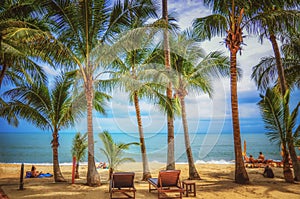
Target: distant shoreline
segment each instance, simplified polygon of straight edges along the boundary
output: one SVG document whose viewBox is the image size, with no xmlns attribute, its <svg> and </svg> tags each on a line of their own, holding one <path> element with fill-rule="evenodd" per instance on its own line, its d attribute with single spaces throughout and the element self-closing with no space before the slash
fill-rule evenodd
<svg viewBox="0 0 300 199">
<path fill-rule="evenodd" d="M 217 160 L 213 161 L 206 161 L 208 162 L 202 161 L 196 161 L 195 164 L 214 164 L 227 165 L 234 164 L 234 160 L 230 161 L 220 160 Z M 53 163 L 32 163 L 24 162 L 24 165 L 45 165 L 43 166 L 53 165 Z M 72 162 L 65 162 L 63 163 L 58 163 L 63 166 L 68 166 L 72 165 Z M 164 164 L 166 163 L 155 161 L 149 161 L 149 164 Z M 6 162 L 0 162 L 0 164 L 22 164 L 22 162 L 16 162 L 12 163 Z M 186 162 L 175 162 L 175 164 L 181 165 L 185 164 L 189 164 Z M 80 165 L 85 165 L 85 166 L 89 163 L 85 162 L 80 162 Z M 132 162 L 135 163 L 141 163 L 139 162 Z M 96 163 L 97 165 L 97 162 Z"/>
</svg>

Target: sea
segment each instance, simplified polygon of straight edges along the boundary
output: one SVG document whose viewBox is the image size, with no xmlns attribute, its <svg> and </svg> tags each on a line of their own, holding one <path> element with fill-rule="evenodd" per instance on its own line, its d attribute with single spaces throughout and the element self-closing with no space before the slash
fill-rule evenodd
<svg viewBox="0 0 300 199">
<path fill-rule="evenodd" d="M 0 135 L 0 163 L 14 163 L 37 164 L 52 164 L 52 150 L 51 146 L 52 134 L 44 132 L 22 133 L 2 133 Z M 197 133 L 193 133 L 189 135 L 194 161 L 196 163 L 234 164 L 234 156 L 233 137 L 232 133 L 209 134 Z M 246 150 L 248 157 L 251 153 L 254 157 L 258 157 L 260 151 L 263 152 L 267 159 L 280 160 L 280 147 L 275 143 L 271 143 L 268 138 L 264 133 L 241 133 L 242 150 L 244 147 L 244 143 L 246 143 Z M 167 157 L 167 133 L 148 133 L 144 135 L 147 154 L 149 162 L 157 162 L 166 163 Z M 71 152 L 72 144 L 75 134 L 74 132 L 64 132 L 59 134 L 59 163 L 68 165 L 72 163 L 72 157 Z M 187 163 L 187 159 L 185 151 L 184 133 L 179 133 L 175 135 L 175 159 L 176 163 Z M 139 142 L 139 138 L 138 133 L 111 133 L 113 140 L 117 143 L 122 143 Z M 95 159 L 96 163 L 102 161 L 107 161 L 104 154 L 102 154 L 100 149 L 104 146 L 99 138 L 98 134 L 94 134 L 95 145 L 94 146 Z M 128 157 L 132 158 L 137 162 L 141 162 L 142 159 L 139 145 L 131 145 L 128 150 L 124 153 L 124 157 Z M 87 156 L 82 163 L 83 164 L 87 163 Z"/>
</svg>

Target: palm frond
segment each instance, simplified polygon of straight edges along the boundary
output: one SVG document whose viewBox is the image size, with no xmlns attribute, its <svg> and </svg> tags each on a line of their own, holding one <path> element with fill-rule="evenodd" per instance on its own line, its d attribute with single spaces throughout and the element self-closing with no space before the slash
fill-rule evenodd
<svg viewBox="0 0 300 199">
<path fill-rule="evenodd" d="M 200 18 L 195 19 L 193 23 L 194 30 L 196 35 L 197 35 L 199 40 L 202 41 L 206 39 L 210 39 L 215 36 L 224 36 L 226 33 L 227 28 L 228 30 L 228 24 L 227 19 L 222 15 L 218 14 L 214 14 L 206 17 Z"/>
<path fill-rule="evenodd" d="M 276 61 L 274 57 L 266 57 L 261 59 L 260 63 L 253 67 L 253 71 L 251 77 L 255 82 L 259 90 L 265 91 L 268 87 L 272 87 L 272 85 L 271 83 L 275 81 L 277 78 L 277 76 Z"/>
<path fill-rule="evenodd" d="M 269 131 L 266 133 L 270 140 L 270 141 L 275 142 L 276 140 L 279 145 L 282 141 L 282 143 L 285 144 L 287 140 L 286 139 L 286 125 L 284 124 L 285 118 L 286 117 L 284 108 L 285 108 L 283 99 L 279 91 L 274 89 L 273 90 L 269 89 L 267 89 L 265 96 L 261 95 L 262 100 L 258 103 L 263 120 L 265 124 L 265 129 Z"/>
</svg>

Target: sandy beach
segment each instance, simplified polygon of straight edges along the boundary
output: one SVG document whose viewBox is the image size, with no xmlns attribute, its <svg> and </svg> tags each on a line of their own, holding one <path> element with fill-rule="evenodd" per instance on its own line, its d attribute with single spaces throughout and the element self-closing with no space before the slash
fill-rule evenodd
<svg viewBox="0 0 300 199">
<path fill-rule="evenodd" d="M 195 181 L 196 185 L 197 197 L 190 196 L 185 198 L 261 198 L 279 198 L 300 199 L 300 183 L 291 184 L 285 183 L 282 172 L 282 168 L 273 168 L 276 177 L 272 179 L 262 177 L 263 168 L 247 168 L 251 183 L 248 185 L 239 185 L 233 182 L 234 168 L 234 164 L 196 164 L 197 168 L 202 179 Z M 9 199 L 21 199 L 19 198 L 34 199 L 40 198 L 47 199 L 59 199 L 66 198 L 77 199 L 81 198 L 98 199 L 104 199 L 109 198 L 108 187 L 108 170 L 104 169 L 98 169 L 102 183 L 101 187 L 90 187 L 85 185 L 87 165 L 80 166 L 80 179 L 77 179 L 73 185 L 71 182 L 71 176 L 72 166 L 61 165 L 62 172 L 67 182 L 63 183 L 54 183 L 53 177 L 47 178 L 24 178 L 24 190 L 19 190 L 20 172 L 21 164 L 0 164 L 0 186 Z M 141 181 L 142 171 L 142 163 L 128 163 L 120 166 L 117 171 L 131 171 L 135 172 L 136 198 L 157 198 L 157 192 L 148 193 L 148 182 Z M 150 166 L 152 177 L 157 177 L 158 171 L 164 169 L 165 164 L 155 163 L 151 163 Z M 188 166 L 185 164 L 177 164 L 176 169 L 181 169 L 181 180 L 187 179 L 188 175 Z M 53 173 L 52 166 L 36 165 L 38 171 Z M 25 171 L 30 170 L 31 165 L 25 163 Z"/>
</svg>

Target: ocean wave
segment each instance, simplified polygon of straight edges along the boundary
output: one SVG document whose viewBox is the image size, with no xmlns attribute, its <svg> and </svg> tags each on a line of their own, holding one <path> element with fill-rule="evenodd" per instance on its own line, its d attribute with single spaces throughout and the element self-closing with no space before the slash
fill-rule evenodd
<svg viewBox="0 0 300 199">
<path fill-rule="evenodd" d="M 233 160 L 229 161 L 221 159 L 222 160 L 212 160 L 206 161 L 202 160 L 198 160 L 194 163 L 199 164 L 233 164 L 236 162 Z"/>
<path fill-rule="evenodd" d="M 210 161 L 199 160 L 195 161 L 195 164 L 234 164 L 234 160 L 230 161 L 225 160 L 221 159 L 222 160 L 208 160 Z M 154 160 L 154 161 L 149 162 L 152 163 L 156 163 L 165 164 L 165 162 L 162 162 Z M 176 162 L 176 164 L 188 164 L 188 162 Z"/>
</svg>

